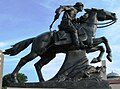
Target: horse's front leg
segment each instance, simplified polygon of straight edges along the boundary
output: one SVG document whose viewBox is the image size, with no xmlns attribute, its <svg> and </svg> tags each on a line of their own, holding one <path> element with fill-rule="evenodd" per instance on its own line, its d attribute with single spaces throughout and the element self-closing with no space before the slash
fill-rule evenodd
<svg viewBox="0 0 120 89">
<path fill-rule="evenodd" d="M 100 53 L 98 57 L 94 58 L 93 59 L 91 62 L 92 63 L 96 63 L 101 61 L 103 55 L 105 50 L 104 50 L 103 46 L 97 46 L 90 49 L 87 49 L 86 51 L 87 53 L 94 52 L 100 50 Z"/>
<path fill-rule="evenodd" d="M 99 38 L 95 38 L 93 41 L 93 45 L 96 46 L 102 43 L 104 43 L 106 48 L 106 53 L 108 53 L 107 58 L 111 63 L 112 61 L 112 56 L 111 49 L 109 45 L 108 41 L 105 37 L 101 37 Z"/>
<path fill-rule="evenodd" d="M 111 49 L 109 45 L 108 40 L 104 37 L 102 37 L 104 43 L 106 47 L 106 52 L 108 53 L 107 58 L 111 63 L 112 61 L 112 56 Z"/>
</svg>

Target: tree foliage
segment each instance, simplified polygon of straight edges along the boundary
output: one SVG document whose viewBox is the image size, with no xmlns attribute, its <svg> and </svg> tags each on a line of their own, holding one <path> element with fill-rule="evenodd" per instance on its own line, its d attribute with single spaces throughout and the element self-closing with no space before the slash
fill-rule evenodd
<svg viewBox="0 0 120 89">
<path fill-rule="evenodd" d="M 3 79 L 2 83 L 3 87 L 8 86 L 12 83 L 11 78 L 11 74 L 8 74 L 4 76 Z M 27 76 L 25 74 L 19 73 L 18 72 L 17 77 L 18 83 L 23 83 L 27 82 Z"/>
</svg>

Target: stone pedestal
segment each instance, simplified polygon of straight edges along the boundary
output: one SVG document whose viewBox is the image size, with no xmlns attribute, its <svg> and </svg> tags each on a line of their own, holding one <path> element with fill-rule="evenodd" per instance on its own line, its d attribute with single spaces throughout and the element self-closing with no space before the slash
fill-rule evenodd
<svg viewBox="0 0 120 89">
<path fill-rule="evenodd" d="M 2 80 L 3 68 L 4 56 L 2 53 L 1 49 L 0 51 L 0 89 L 2 89 Z"/>
<path fill-rule="evenodd" d="M 78 75 L 82 73 L 78 73 L 85 68 L 85 66 L 89 65 L 88 64 L 88 60 L 86 56 L 86 51 L 82 50 L 84 51 L 80 50 L 75 50 L 73 51 L 68 51 L 70 52 L 66 53 L 66 57 L 64 62 L 61 68 L 57 74 L 51 79 L 51 80 L 55 81 L 54 80 L 63 81 L 67 80 L 64 78 L 70 78 L 68 79 L 72 78 L 73 80 L 73 76 L 75 78 L 78 78 L 76 77 L 77 75 L 80 76 Z"/>
<path fill-rule="evenodd" d="M 102 79 L 100 76 L 101 72 L 102 72 L 102 68 L 100 67 L 96 67 L 98 68 L 88 65 L 88 60 L 86 56 L 86 51 L 82 50 L 76 50 L 74 51 L 69 51 L 66 55 L 65 61 L 64 61 L 63 65 L 57 74 L 51 79 L 47 81 L 43 82 L 33 83 L 17 84 L 11 84 L 11 87 L 20 87 L 25 89 L 26 88 L 35 88 L 46 89 L 44 88 L 53 89 L 61 89 L 59 88 L 68 89 L 111 89 L 111 87 L 110 87 L 108 82 L 107 81 Z"/>
<path fill-rule="evenodd" d="M 33 83 L 19 84 L 13 85 L 14 88 L 12 89 L 16 89 L 18 87 L 26 89 L 26 88 L 30 89 L 29 88 L 31 89 L 33 88 L 36 89 L 34 88 L 42 89 L 46 89 L 44 88 L 51 89 L 111 89 L 111 87 L 110 87 L 108 82 L 104 80 L 94 79 L 83 79 L 80 81 L 68 81 L 60 82 L 50 81 L 39 83 Z"/>
<path fill-rule="evenodd" d="M 67 89 L 65 88 L 15 88 L 9 87 L 6 89 Z"/>
</svg>

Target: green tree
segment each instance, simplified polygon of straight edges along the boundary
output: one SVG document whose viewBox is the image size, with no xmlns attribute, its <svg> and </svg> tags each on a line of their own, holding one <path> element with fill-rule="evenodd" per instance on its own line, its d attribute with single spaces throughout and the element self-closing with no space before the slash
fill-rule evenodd
<svg viewBox="0 0 120 89">
<path fill-rule="evenodd" d="M 4 76 L 3 79 L 3 83 L 2 81 L 3 87 L 8 86 L 12 83 L 11 80 L 11 74 L 8 74 Z M 17 77 L 18 83 L 23 83 L 27 82 L 27 76 L 25 74 L 19 73 L 18 72 Z"/>
</svg>

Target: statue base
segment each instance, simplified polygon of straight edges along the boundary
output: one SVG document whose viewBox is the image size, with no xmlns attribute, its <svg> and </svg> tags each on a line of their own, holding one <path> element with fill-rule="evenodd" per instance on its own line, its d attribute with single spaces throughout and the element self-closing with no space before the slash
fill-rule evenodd
<svg viewBox="0 0 120 89">
<path fill-rule="evenodd" d="M 69 51 L 66 55 L 66 57 L 64 62 L 61 68 L 57 74 L 51 79 L 49 81 L 34 83 L 17 84 L 10 84 L 11 87 L 29 88 L 44 88 L 42 89 L 47 88 L 52 89 L 56 88 L 55 89 L 59 88 L 68 89 L 111 89 L 111 87 L 110 87 L 108 82 L 107 81 L 102 79 L 101 74 L 103 74 L 104 70 L 104 68 L 102 67 L 96 67 L 89 65 L 88 64 L 88 60 L 86 56 L 86 51 L 84 50 L 76 50 L 72 51 Z"/>
<path fill-rule="evenodd" d="M 16 89 L 17 87 L 26 89 L 27 88 L 34 88 L 43 89 L 47 88 L 52 89 L 111 89 L 111 87 L 110 87 L 108 82 L 104 80 L 92 79 L 83 79 L 79 81 L 68 81 L 60 82 L 50 81 L 38 83 L 32 83 L 18 84 L 14 84 L 13 86 L 14 88 L 12 89 Z M 12 88 L 12 85 L 11 86 Z"/>
<path fill-rule="evenodd" d="M 5 89 L 67 89 L 65 88 L 17 88 L 8 87 L 8 88 Z"/>
</svg>

